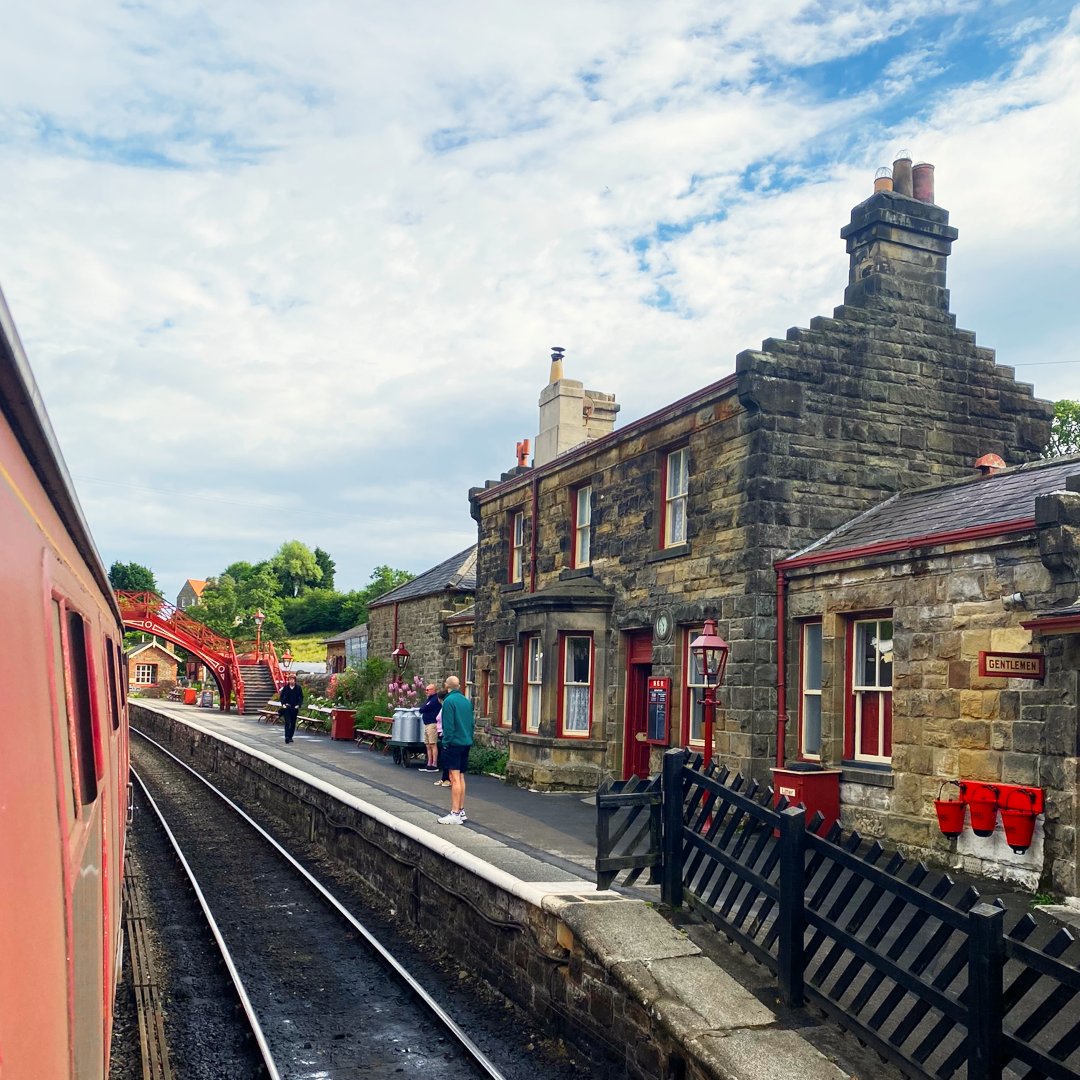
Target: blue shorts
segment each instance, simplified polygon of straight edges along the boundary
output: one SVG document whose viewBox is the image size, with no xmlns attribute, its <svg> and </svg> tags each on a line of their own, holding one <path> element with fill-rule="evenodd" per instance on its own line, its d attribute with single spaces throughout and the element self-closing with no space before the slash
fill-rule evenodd
<svg viewBox="0 0 1080 1080">
<path fill-rule="evenodd" d="M 444 770 L 467 772 L 470 745 L 450 745 L 443 747 L 441 763 Z"/>
</svg>

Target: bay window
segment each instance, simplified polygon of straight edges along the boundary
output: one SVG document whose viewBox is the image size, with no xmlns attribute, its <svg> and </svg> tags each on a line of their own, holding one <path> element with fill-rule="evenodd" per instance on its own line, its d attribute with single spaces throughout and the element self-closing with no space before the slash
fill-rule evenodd
<svg viewBox="0 0 1080 1080">
<path fill-rule="evenodd" d="M 511 643 L 501 645 L 501 677 L 499 689 L 499 703 L 498 722 L 500 726 L 507 728 L 512 727 L 513 711 L 513 696 L 515 677 L 515 646 Z"/>
<path fill-rule="evenodd" d="M 524 731 L 534 733 L 539 731 L 543 664 L 543 655 L 540 635 L 534 635 L 527 638 L 526 645 L 526 653 L 527 669 L 526 673 L 527 691 L 525 702 L 525 714 Z"/>
<path fill-rule="evenodd" d="M 588 737 L 590 733 L 592 697 L 593 644 L 591 636 L 567 635 L 562 638 L 563 652 L 560 693 L 561 701 L 561 735 L 571 737 Z"/>
</svg>

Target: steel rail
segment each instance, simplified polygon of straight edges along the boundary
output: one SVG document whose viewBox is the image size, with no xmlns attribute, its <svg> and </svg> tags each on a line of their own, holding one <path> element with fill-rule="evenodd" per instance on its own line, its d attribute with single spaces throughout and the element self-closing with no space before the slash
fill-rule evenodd
<svg viewBox="0 0 1080 1080">
<path fill-rule="evenodd" d="M 240 975 L 201 888 L 178 842 L 162 812 L 135 768 L 131 765 L 131 772 L 155 814 L 191 884 L 225 964 L 251 1029 L 270 1080 L 282 1080 L 278 1070 Z"/>
<path fill-rule="evenodd" d="M 438 1019 L 470 1057 L 493 1080 L 507 1080 L 504 1076 L 452 1018 L 363 924 L 319 881 L 239 806 L 197 771 L 143 732 L 133 726 L 129 730 L 155 747 L 211 790 L 255 831 L 311 885 L 348 923 L 363 939 L 375 954 Z"/>
</svg>

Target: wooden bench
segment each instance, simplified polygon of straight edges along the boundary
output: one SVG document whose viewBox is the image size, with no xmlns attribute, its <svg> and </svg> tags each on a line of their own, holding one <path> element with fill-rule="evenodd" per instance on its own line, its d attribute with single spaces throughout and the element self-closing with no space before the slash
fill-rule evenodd
<svg viewBox="0 0 1080 1080">
<path fill-rule="evenodd" d="M 373 727 L 356 731 L 354 738 L 356 743 L 361 746 L 369 745 L 373 750 L 377 748 L 386 751 L 391 734 L 392 718 L 375 716 L 372 720 Z"/>
<path fill-rule="evenodd" d="M 322 731 L 328 730 L 325 726 L 329 721 L 333 712 L 332 707 L 314 706 L 304 706 L 306 713 L 315 715 L 302 715 L 298 717 L 298 726 L 313 728 Z"/>
<path fill-rule="evenodd" d="M 280 702 L 269 701 L 258 713 L 258 720 L 270 723 L 277 723 L 280 719 Z"/>
</svg>

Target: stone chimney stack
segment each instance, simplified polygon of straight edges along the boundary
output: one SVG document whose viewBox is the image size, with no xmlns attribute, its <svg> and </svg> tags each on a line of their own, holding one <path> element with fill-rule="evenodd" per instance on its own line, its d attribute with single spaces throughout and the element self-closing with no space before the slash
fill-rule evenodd
<svg viewBox="0 0 1080 1080">
<path fill-rule="evenodd" d="M 870 306 L 882 301 L 899 300 L 945 311 L 949 310 L 949 294 L 946 285 L 946 261 L 958 232 L 948 224 L 948 212 L 934 204 L 933 166 L 925 163 L 912 166 L 911 157 L 902 151 L 892 166 L 892 190 L 883 189 L 885 184 L 875 183 L 875 193 L 852 211 L 851 222 L 840 231 L 850 256 L 849 283 L 845 293 L 845 303 L 852 306 Z"/>
<path fill-rule="evenodd" d="M 563 374 L 563 348 L 556 347 L 552 349 L 549 383 L 539 396 L 540 426 L 535 442 L 533 466 L 539 467 L 571 449 L 601 437 L 613 430 L 617 413 L 620 407 L 615 401 L 614 395 L 586 389 L 580 381 L 565 378 Z"/>
</svg>

